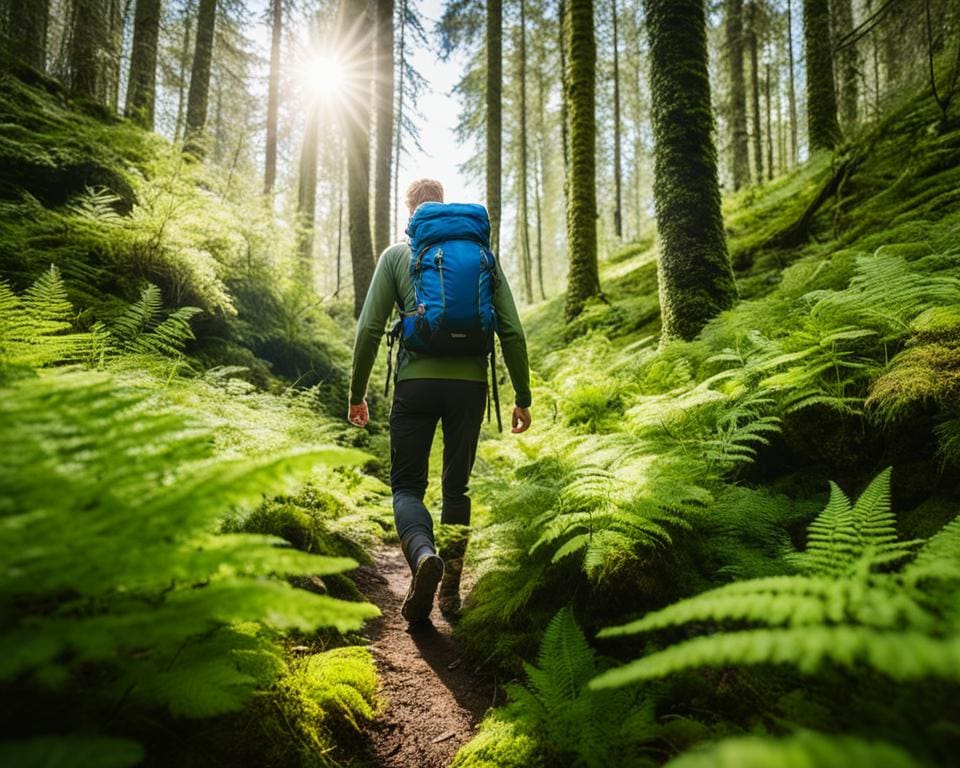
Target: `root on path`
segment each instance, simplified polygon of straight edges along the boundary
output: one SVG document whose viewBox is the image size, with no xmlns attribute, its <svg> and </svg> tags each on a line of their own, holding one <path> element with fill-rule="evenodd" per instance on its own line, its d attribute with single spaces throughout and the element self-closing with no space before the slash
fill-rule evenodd
<svg viewBox="0 0 960 768">
<path fill-rule="evenodd" d="M 366 626 L 378 671 L 381 697 L 387 702 L 385 712 L 368 727 L 371 765 L 386 768 L 447 768 L 459 748 L 472 737 L 475 728 L 487 709 L 493 705 L 496 687 L 491 679 L 474 671 L 462 658 L 452 636 L 452 628 L 435 607 L 429 621 L 411 625 L 400 616 L 400 606 L 410 583 L 410 571 L 400 551 L 394 546 L 377 552 L 375 567 L 361 567 L 355 574 L 357 584 L 368 599 L 380 607 L 383 615 Z"/>
</svg>

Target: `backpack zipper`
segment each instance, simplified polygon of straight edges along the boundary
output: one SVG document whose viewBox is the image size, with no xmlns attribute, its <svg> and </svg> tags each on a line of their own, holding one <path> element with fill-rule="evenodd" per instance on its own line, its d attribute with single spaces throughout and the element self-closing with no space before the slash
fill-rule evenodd
<svg viewBox="0 0 960 768">
<path fill-rule="evenodd" d="M 446 306 L 445 291 L 443 270 L 442 263 L 443 253 L 442 248 L 439 248 L 435 257 L 435 263 L 438 269 L 441 295 L 441 323 L 445 322 Z"/>
</svg>

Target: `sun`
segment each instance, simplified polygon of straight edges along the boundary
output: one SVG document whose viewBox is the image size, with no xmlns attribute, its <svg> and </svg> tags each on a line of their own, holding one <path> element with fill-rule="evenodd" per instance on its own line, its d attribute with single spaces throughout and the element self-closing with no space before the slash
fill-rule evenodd
<svg viewBox="0 0 960 768">
<path fill-rule="evenodd" d="M 345 80 L 343 66 L 337 57 L 326 54 L 318 54 L 309 58 L 303 65 L 300 77 L 304 85 L 315 95 L 323 97 L 331 97 L 339 93 L 343 90 Z"/>
</svg>

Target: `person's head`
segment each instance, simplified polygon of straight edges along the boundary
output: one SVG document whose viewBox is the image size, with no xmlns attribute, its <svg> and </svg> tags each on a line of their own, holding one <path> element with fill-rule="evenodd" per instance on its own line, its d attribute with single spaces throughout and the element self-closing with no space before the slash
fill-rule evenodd
<svg viewBox="0 0 960 768">
<path fill-rule="evenodd" d="M 406 203 L 411 217 L 419 205 L 426 202 L 443 202 L 443 187 L 439 181 L 432 179 L 421 179 L 412 183 L 408 188 L 406 194 Z"/>
</svg>

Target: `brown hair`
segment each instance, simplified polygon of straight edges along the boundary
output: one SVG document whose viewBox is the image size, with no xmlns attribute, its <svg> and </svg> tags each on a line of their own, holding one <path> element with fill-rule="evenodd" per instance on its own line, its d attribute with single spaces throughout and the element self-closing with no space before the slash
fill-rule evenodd
<svg viewBox="0 0 960 768">
<path fill-rule="evenodd" d="M 412 183 L 408 188 L 406 194 L 406 203 L 411 215 L 420 204 L 427 202 L 443 202 L 443 188 L 439 181 L 432 179 L 420 179 Z"/>
</svg>

